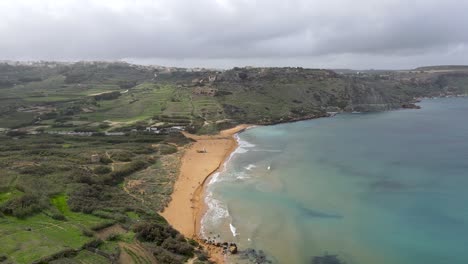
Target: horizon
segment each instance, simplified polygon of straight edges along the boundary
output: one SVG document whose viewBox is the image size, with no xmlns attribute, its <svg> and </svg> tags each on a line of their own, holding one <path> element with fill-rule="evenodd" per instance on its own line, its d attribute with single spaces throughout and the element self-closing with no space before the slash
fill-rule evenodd
<svg viewBox="0 0 468 264">
<path fill-rule="evenodd" d="M 147 64 L 122 60 L 46 60 L 42 59 L 34 60 L 8 60 L 0 59 L 0 63 L 20 63 L 24 64 L 31 63 L 60 63 L 64 64 L 85 63 L 126 63 L 130 65 L 141 66 L 148 66 L 169 68 L 188 69 L 222 70 L 229 70 L 237 67 L 238 68 L 295 68 L 312 69 L 335 70 L 365 71 L 411 71 L 419 69 L 417 68 L 434 67 L 468 67 L 468 64 L 444 64 L 424 65 L 420 65 L 413 68 L 345 68 L 336 68 L 314 67 L 306 67 L 290 65 L 275 66 L 275 65 L 268 66 L 246 65 L 236 65 L 231 67 L 225 68 L 218 68 L 198 66 L 186 67 L 179 66 L 175 65 L 153 64 Z"/>
</svg>

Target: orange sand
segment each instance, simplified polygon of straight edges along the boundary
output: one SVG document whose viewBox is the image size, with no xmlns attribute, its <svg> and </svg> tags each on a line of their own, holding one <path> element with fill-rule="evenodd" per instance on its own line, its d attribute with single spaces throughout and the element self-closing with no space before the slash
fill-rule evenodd
<svg viewBox="0 0 468 264">
<path fill-rule="evenodd" d="M 172 199 L 167 208 L 161 213 L 169 222 L 172 226 L 182 233 L 186 237 L 198 239 L 198 235 L 200 226 L 200 220 L 205 209 L 203 198 L 203 190 L 204 184 L 211 174 L 217 171 L 223 164 L 225 160 L 230 154 L 237 147 L 237 143 L 233 136 L 237 133 L 249 127 L 249 125 L 239 125 L 234 128 L 222 131 L 216 135 L 205 135 L 201 136 L 184 133 L 185 136 L 193 139 L 197 141 L 186 148 L 183 156 L 179 176 L 175 184 Z M 213 248 L 208 247 L 214 261 L 219 262 L 223 262 L 223 258 L 220 251 Z M 199 153 L 199 152 L 205 149 L 207 153 Z"/>
</svg>

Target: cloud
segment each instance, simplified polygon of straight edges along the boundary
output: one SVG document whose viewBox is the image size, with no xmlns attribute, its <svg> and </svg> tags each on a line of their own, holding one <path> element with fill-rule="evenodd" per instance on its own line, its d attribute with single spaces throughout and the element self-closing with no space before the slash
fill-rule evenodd
<svg viewBox="0 0 468 264">
<path fill-rule="evenodd" d="M 131 1 L 117 0 L 64 0 L 60 1 L 44 0 L 6 0 L 0 2 L 0 59 L 46 59 L 63 60 L 124 59 L 182 64 L 198 63 L 204 65 L 228 66 L 234 63 L 260 65 L 281 65 L 288 63 L 304 66 L 316 66 L 321 63 L 325 66 L 378 67 L 408 67 L 418 63 L 464 63 L 467 58 L 468 31 L 464 28 L 468 21 L 464 13 L 468 8 L 468 2 L 451 0 L 404 1 L 400 0 L 329 0 L 325 1 L 307 0 L 150 0 Z"/>
</svg>

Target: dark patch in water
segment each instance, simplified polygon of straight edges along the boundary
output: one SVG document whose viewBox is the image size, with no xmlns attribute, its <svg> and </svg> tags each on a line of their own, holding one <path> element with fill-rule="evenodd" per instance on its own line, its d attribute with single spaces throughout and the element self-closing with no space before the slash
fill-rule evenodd
<svg viewBox="0 0 468 264">
<path fill-rule="evenodd" d="M 345 162 L 341 162 L 335 159 L 330 159 L 323 157 L 322 157 L 318 159 L 318 163 L 319 163 L 326 166 L 336 169 L 342 173 L 340 174 L 358 177 L 369 178 L 375 178 L 378 176 L 377 175 L 371 172 L 364 170 L 353 165 L 351 165 Z"/>
<path fill-rule="evenodd" d="M 316 256 L 312 257 L 310 264 L 345 264 L 345 262 L 340 261 L 337 255 L 332 255 L 326 254 L 322 256 Z"/>
<path fill-rule="evenodd" d="M 239 258 L 245 260 L 247 260 L 252 263 L 261 264 L 268 264 L 273 263 L 272 261 L 268 259 L 265 253 L 261 250 L 257 250 L 250 248 L 247 249 L 239 252 Z"/>
<path fill-rule="evenodd" d="M 325 213 L 322 212 L 309 209 L 302 206 L 298 206 L 298 210 L 299 209 L 301 214 L 307 217 L 322 218 L 331 218 L 340 219 L 344 217 L 342 215 Z"/>
<path fill-rule="evenodd" d="M 377 190 L 401 190 L 406 188 L 407 186 L 399 182 L 390 180 L 381 180 L 371 184 L 372 189 Z"/>
</svg>

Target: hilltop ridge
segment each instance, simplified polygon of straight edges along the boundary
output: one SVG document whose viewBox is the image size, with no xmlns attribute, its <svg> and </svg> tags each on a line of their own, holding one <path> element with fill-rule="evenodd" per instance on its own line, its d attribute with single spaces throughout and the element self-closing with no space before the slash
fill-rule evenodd
<svg viewBox="0 0 468 264">
<path fill-rule="evenodd" d="M 68 63 L 42 62 L 12 63 L 0 63 L 0 99 L 3 103 L 0 109 L 0 127 L 7 128 L 55 124 L 64 118 L 83 121 L 81 127 L 86 123 L 98 125 L 104 121 L 115 123 L 144 121 L 149 125 L 158 124 L 163 125 L 180 124 L 173 119 L 183 120 L 184 125 L 190 125 L 194 131 L 205 133 L 241 123 L 269 124 L 325 116 L 329 112 L 352 111 L 380 111 L 398 108 L 412 104 L 416 97 L 467 94 L 468 72 L 459 71 L 466 66 L 459 66 L 454 70 L 448 66 L 421 67 L 419 71 L 365 71 L 340 73 L 325 69 L 307 69 L 299 67 L 245 67 L 226 70 L 192 69 L 169 67 L 136 65 L 123 62 L 84 62 Z"/>
</svg>

